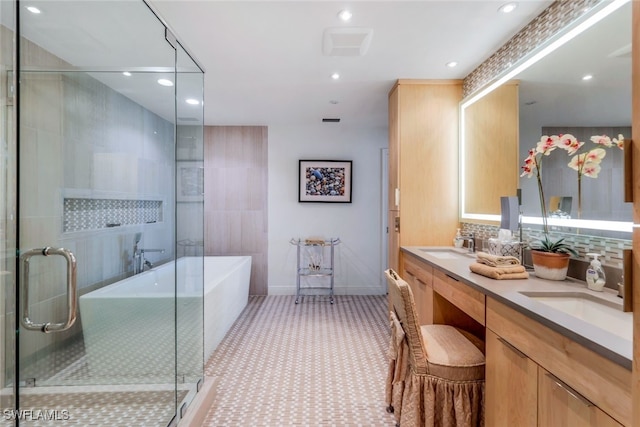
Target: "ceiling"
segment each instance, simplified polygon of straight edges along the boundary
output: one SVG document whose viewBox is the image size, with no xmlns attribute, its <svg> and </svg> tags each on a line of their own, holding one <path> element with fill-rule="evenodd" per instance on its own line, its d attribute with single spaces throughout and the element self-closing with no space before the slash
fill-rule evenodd
<svg viewBox="0 0 640 427">
<path fill-rule="evenodd" d="M 519 1 L 517 8 L 508 15 L 497 11 L 506 1 L 266 1 L 231 1 L 151 0 L 150 4 L 169 25 L 182 43 L 205 69 L 205 125 L 233 125 L 318 124 L 324 118 L 340 118 L 343 124 L 363 126 L 387 126 L 387 95 L 396 79 L 462 79 L 536 16 L 553 2 L 537 0 Z M 323 55 L 323 32 L 330 27 L 372 28 L 373 35 L 367 52 L 363 56 L 345 57 Z M 343 23 L 337 16 L 342 9 L 349 9 L 354 15 L 349 23 Z M 445 64 L 451 61 L 459 62 L 457 67 L 449 68 Z M 341 75 L 335 82 L 330 77 L 335 71 Z"/>
<path fill-rule="evenodd" d="M 171 28 L 179 40 L 206 71 L 204 81 L 205 125 L 304 125 L 321 123 L 322 118 L 340 118 L 343 124 L 362 126 L 387 126 L 387 95 L 396 79 L 462 79 L 553 2 L 546 0 L 519 1 L 516 9 L 507 15 L 497 10 L 510 0 L 427 1 L 243 1 L 147 0 L 151 7 Z M 21 29 L 25 37 L 82 70 L 102 70 L 91 75 L 167 119 L 173 119 L 172 89 L 158 89 L 158 70 L 170 69 L 173 63 L 173 52 L 164 41 L 163 27 L 138 1 L 82 1 L 31 0 L 43 11 L 39 15 L 21 12 Z M 348 57 L 323 55 L 323 31 L 337 26 L 372 29 L 372 37 L 365 55 Z M 181 85 L 180 98 L 198 96 L 198 79 L 194 78 L 190 85 Z M 337 16 L 345 8 L 354 13 L 351 21 L 345 24 Z M 134 71 L 132 79 L 122 79 L 122 70 Z M 459 62 L 455 69 L 445 66 L 450 61 Z M 330 78 L 335 72 L 340 74 L 338 81 Z M 4 8 L 10 2 L 0 2 Z M 12 15 L 4 12 L 2 18 Z"/>
</svg>

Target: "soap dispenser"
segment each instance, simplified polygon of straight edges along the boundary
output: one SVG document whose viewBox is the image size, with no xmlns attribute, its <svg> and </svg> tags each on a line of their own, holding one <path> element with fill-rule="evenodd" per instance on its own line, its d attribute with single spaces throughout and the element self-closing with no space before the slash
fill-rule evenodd
<svg viewBox="0 0 640 427">
<path fill-rule="evenodd" d="M 594 258 L 587 269 L 586 274 L 586 280 L 588 288 L 594 291 L 602 291 L 604 287 L 606 280 L 605 274 L 600 261 L 598 259 L 599 254 L 592 253 L 588 253 L 587 256 L 591 256 Z"/>
<path fill-rule="evenodd" d="M 463 245 L 464 241 L 461 234 L 460 228 L 457 228 L 457 231 L 455 236 L 453 240 L 454 247 L 459 248 L 461 248 Z"/>
</svg>

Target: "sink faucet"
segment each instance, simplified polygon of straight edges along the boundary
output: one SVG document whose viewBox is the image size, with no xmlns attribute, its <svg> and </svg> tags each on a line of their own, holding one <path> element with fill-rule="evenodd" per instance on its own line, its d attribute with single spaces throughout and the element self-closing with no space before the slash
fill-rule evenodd
<svg viewBox="0 0 640 427">
<path fill-rule="evenodd" d="M 475 252 L 475 238 L 473 233 L 469 233 L 462 236 L 462 242 L 466 241 L 468 242 L 467 247 L 468 245 L 468 252 L 471 253 Z"/>
</svg>

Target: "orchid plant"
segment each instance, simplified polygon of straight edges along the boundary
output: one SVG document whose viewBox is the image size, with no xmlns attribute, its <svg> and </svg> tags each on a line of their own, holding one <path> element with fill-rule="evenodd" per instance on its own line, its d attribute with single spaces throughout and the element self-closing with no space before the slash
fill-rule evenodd
<svg viewBox="0 0 640 427">
<path fill-rule="evenodd" d="M 623 150 L 624 140 L 623 135 L 619 134 L 617 138 L 612 139 L 605 135 L 594 135 L 589 139 L 598 146 L 586 152 L 578 153 L 585 143 L 581 142 L 571 134 L 542 136 L 536 147 L 530 149 L 522 167 L 521 177 L 525 176 L 529 178 L 535 176 L 537 180 L 542 218 L 544 235 L 548 236 L 547 212 L 542 181 L 542 159 L 558 148 L 566 151 L 568 155 L 572 156 L 568 166 L 577 171 L 578 193 L 578 217 L 581 217 L 582 201 L 581 191 L 582 187 L 582 176 L 596 178 L 601 169 L 600 163 L 607 154 L 604 148 L 617 147 Z"/>
</svg>

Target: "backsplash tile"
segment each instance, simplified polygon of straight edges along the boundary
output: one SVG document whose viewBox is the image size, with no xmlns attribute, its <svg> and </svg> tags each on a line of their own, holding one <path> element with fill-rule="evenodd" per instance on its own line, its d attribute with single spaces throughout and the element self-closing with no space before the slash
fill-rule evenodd
<svg viewBox="0 0 640 427">
<path fill-rule="evenodd" d="M 623 250 L 632 248 L 632 240 L 611 238 L 598 236 L 597 237 L 581 234 L 565 233 L 554 231 L 549 233 L 552 238 L 558 238 L 563 237 L 567 243 L 573 247 L 579 254 L 579 258 L 584 261 L 588 261 L 587 253 L 596 253 L 601 254 L 601 258 L 602 264 L 612 268 L 623 269 Z M 474 233 L 477 242 L 478 248 L 482 247 L 480 242 L 498 236 L 499 227 L 490 225 L 461 222 L 461 231 L 464 233 Z M 528 242 L 534 242 L 542 237 L 543 231 L 523 228 L 523 241 Z"/>
</svg>

